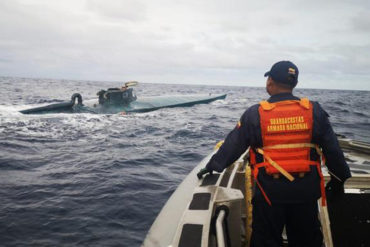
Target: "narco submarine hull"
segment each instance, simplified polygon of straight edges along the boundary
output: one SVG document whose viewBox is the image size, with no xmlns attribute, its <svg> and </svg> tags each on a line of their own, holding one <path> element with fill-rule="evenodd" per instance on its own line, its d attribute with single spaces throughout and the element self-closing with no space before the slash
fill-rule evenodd
<svg viewBox="0 0 370 247">
<path fill-rule="evenodd" d="M 123 88 L 111 88 L 107 90 L 102 90 L 97 93 L 99 97 L 98 101 L 94 100 L 83 101 L 81 95 L 77 93 L 72 95 L 71 101 L 67 102 L 53 104 L 45 106 L 28 109 L 19 111 L 24 114 L 37 114 L 60 113 L 84 113 L 107 114 L 125 113 L 146 112 L 157 110 L 162 108 L 183 107 L 192 106 L 196 104 L 204 104 L 221 99 L 225 99 L 226 94 L 210 95 L 212 94 L 182 95 L 160 96 L 146 97 L 142 97 L 138 100 L 132 89 L 127 87 L 137 85 L 137 82 L 127 82 Z"/>
</svg>

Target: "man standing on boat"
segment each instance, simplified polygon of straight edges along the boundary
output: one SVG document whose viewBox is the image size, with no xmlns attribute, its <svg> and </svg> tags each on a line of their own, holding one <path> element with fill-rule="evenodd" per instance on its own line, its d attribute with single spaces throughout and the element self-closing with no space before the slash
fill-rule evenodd
<svg viewBox="0 0 370 247">
<path fill-rule="evenodd" d="M 328 119 L 328 115 L 317 102 L 312 102 L 305 98 L 300 99 L 291 93 L 297 84 L 299 71 L 296 65 L 289 61 L 280 61 L 273 65 L 270 71 L 265 73 L 266 80 L 266 89 L 271 98 L 251 107 L 245 111 L 237 125 L 228 135 L 223 144 L 206 166 L 207 171 L 222 171 L 236 160 L 250 147 L 250 161 L 255 187 L 253 198 L 253 217 L 251 246 L 282 246 L 282 233 L 285 226 L 288 239 L 289 246 L 322 246 L 323 239 L 318 218 L 318 208 L 317 201 L 321 196 L 325 204 L 325 191 L 323 178 L 320 165 L 320 160 L 326 160 L 326 165 L 331 175 L 331 179 L 326 186 L 327 195 L 328 199 L 335 200 L 344 194 L 344 181 L 351 176 L 349 168 L 345 161 L 343 153 L 340 148 L 335 134 Z"/>
</svg>

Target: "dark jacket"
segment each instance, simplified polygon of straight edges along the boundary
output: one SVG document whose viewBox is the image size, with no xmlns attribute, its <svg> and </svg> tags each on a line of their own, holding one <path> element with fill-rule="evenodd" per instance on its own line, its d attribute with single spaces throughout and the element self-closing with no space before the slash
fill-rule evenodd
<svg viewBox="0 0 370 247">
<path fill-rule="evenodd" d="M 224 143 L 217 152 L 211 159 L 207 165 L 208 169 L 220 172 L 239 158 L 246 150 L 250 146 L 253 148 L 262 147 L 262 142 L 259 111 L 258 113 L 259 104 L 255 104 L 245 111 L 240 120 L 241 126 L 233 129 L 226 138 Z M 298 203 L 315 200 L 321 196 L 320 183 L 320 178 L 315 166 L 311 166 L 311 171 L 302 178 L 297 177 L 292 183 L 281 175 L 279 179 L 275 179 L 271 176 L 266 174 L 263 167 L 261 168 L 258 176 L 258 180 L 272 203 Z M 322 149 L 326 159 L 326 165 L 331 172 L 344 181 L 352 175 L 346 162 L 342 151 L 339 146 L 337 138 L 333 131 L 328 118 L 329 116 L 317 102 L 312 102 L 313 106 L 313 120 L 312 143 L 318 144 Z M 300 100 L 289 92 L 271 96 L 267 101 L 271 103 L 286 100 Z M 265 200 L 258 187 L 255 188 L 254 200 Z M 310 156 L 314 161 L 319 157 L 313 148 Z M 261 162 L 263 158 L 258 153 L 257 158 L 257 162 Z"/>
</svg>

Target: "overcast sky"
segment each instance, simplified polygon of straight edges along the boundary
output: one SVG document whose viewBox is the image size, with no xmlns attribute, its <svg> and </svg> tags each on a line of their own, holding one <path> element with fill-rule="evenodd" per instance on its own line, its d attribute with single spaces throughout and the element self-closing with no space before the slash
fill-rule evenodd
<svg viewBox="0 0 370 247">
<path fill-rule="evenodd" d="M 84 0 L 0 0 L 0 76 L 10 76 L 115 81 L 135 80 L 152 83 L 179 83 L 256 86 L 264 86 L 265 82 L 263 75 L 274 62 L 281 60 L 292 60 L 300 69 L 299 87 L 308 88 L 370 89 L 370 0 L 292 0 L 288 1 L 254 0 Z"/>
</svg>

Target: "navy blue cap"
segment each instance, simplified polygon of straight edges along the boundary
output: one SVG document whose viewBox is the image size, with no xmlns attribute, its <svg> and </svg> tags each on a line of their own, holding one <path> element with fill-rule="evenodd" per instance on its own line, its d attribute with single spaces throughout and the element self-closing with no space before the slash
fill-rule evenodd
<svg viewBox="0 0 370 247">
<path fill-rule="evenodd" d="M 289 61 L 281 61 L 274 64 L 269 71 L 264 74 L 265 77 L 269 76 L 276 82 L 286 84 L 290 86 L 294 87 L 297 85 L 298 81 L 298 76 L 299 72 L 297 66 L 291 62 Z"/>
</svg>

